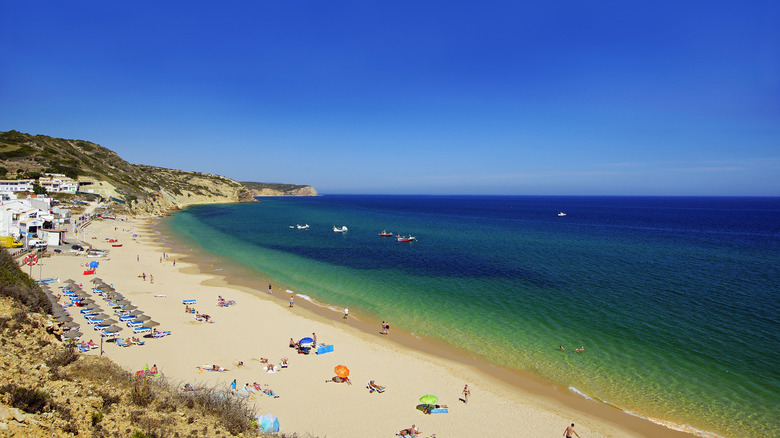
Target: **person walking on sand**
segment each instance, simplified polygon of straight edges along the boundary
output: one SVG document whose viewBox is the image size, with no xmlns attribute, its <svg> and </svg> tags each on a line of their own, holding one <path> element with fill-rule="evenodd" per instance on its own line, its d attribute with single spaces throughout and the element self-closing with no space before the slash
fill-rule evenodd
<svg viewBox="0 0 780 438">
<path fill-rule="evenodd" d="M 344 310 L 344 315 L 343 319 L 348 319 L 349 311 L 348 307 L 347 309 L 346 307 Z"/>
<path fill-rule="evenodd" d="M 466 384 L 462 392 L 463 396 L 463 399 L 464 403 L 468 403 L 468 399 L 470 395 L 470 390 L 467 384 Z"/>
<path fill-rule="evenodd" d="M 272 294 L 272 286 L 270 283 L 268 286 L 268 294 Z"/>
<path fill-rule="evenodd" d="M 567 438 L 573 438 L 572 434 L 577 436 L 577 438 L 581 438 L 578 434 L 574 429 L 574 423 L 570 423 L 572 424 L 566 428 L 563 435 Z"/>
<path fill-rule="evenodd" d="M 289 307 L 293 307 L 294 305 L 294 296 L 290 296 L 289 301 Z"/>
</svg>

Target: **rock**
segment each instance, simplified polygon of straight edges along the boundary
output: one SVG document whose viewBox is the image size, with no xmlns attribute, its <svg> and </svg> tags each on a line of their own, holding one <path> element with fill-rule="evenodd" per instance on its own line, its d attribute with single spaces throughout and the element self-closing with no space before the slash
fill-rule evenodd
<svg viewBox="0 0 780 438">
<path fill-rule="evenodd" d="M 15 413 L 14 411 L 13 417 L 16 421 L 20 423 L 24 423 L 27 417 L 27 416 L 24 412 L 20 411 L 17 409 Z"/>
<path fill-rule="evenodd" d="M 16 411 L 16 409 L 4 405 L 0 405 L 0 421 L 4 422 L 10 419 L 14 418 L 14 411 Z"/>
</svg>

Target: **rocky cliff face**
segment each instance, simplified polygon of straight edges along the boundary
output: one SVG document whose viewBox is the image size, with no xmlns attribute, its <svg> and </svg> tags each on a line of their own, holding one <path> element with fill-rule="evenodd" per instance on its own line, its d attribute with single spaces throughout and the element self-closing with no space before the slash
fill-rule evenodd
<svg viewBox="0 0 780 438">
<path fill-rule="evenodd" d="M 316 190 L 310 186 L 286 184 L 240 183 L 223 176 L 127 163 L 111 150 L 87 141 L 55 138 L 39 135 L 35 136 L 14 131 L 0 132 L 0 170 L 14 177 L 34 178 L 43 173 L 61 173 L 79 181 L 81 190 L 123 202 L 131 214 L 142 215 L 160 215 L 194 204 L 257 202 L 252 196 L 317 196 Z"/>
<path fill-rule="evenodd" d="M 278 190 L 270 188 L 263 188 L 259 189 L 251 190 L 252 196 L 264 197 L 265 196 L 318 196 L 317 192 L 313 187 L 309 186 L 305 186 L 287 191 Z"/>
</svg>

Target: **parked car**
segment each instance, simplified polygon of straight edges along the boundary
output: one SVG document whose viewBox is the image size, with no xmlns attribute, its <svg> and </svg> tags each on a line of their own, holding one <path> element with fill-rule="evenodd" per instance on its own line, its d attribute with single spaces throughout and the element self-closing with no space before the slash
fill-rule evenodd
<svg viewBox="0 0 780 438">
<path fill-rule="evenodd" d="M 41 240 L 32 239 L 27 242 L 28 246 L 28 248 L 46 248 L 47 246 L 46 242 L 45 242 Z"/>
</svg>

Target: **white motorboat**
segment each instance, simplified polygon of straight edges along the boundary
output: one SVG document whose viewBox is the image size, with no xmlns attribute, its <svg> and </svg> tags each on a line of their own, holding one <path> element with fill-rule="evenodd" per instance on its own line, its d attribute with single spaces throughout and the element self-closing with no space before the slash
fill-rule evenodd
<svg viewBox="0 0 780 438">
<path fill-rule="evenodd" d="M 558 215 L 560 217 L 566 216 L 567 214 L 563 212 L 559 212 Z"/>
<path fill-rule="evenodd" d="M 298 229 L 308 229 L 309 227 L 309 225 L 307 224 L 303 225 L 299 225 L 298 223 L 297 228 Z"/>
<path fill-rule="evenodd" d="M 336 232 L 344 233 L 348 231 L 348 229 L 346 226 L 336 227 L 334 224 L 333 231 Z"/>
</svg>

